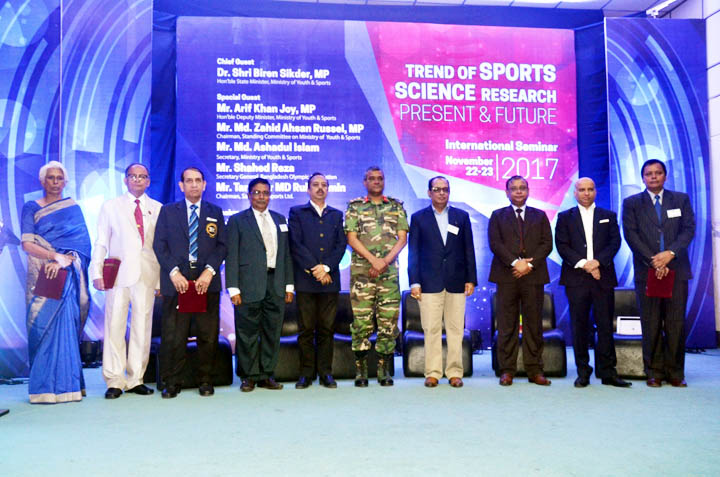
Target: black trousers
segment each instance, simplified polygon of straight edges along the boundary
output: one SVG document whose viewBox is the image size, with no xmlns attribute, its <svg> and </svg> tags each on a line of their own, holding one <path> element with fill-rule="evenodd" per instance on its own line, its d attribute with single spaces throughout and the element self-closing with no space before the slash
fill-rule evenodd
<svg viewBox="0 0 720 477">
<path fill-rule="evenodd" d="M 248 303 L 243 301 L 241 305 L 234 307 L 236 338 L 236 374 L 240 377 L 259 381 L 272 377 L 278 360 L 279 344 L 285 307 L 284 296 L 277 296 L 272 289 L 273 285 L 273 272 L 268 273 L 267 286 L 264 298 L 259 301 Z"/>
<path fill-rule="evenodd" d="M 296 297 L 299 314 L 299 333 L 298 342 L 300 351 L 301 371 L 301 376 L 313 377 L 317 366 L 317 371 L 320 376 L 332 374 L 333 348 L 333 330 L 339 294 L 335 292 L 327 293 L 314 293 L 298 292 Z"/>
<path fill-rule="evenodd" d="M 166 387 L 177 386 L 182 386 L 181 374 L 186 362 L 186 348 L 189 335 L 191 320 L 194 316 L 197 330 L 198 375 L 196 380 L 200 383 L 211 383 L 212 367 L 217 347 L 219 328 L 219 293 L 207 293 L 207 311 L 203 313 L 179 313 L 177 310 L 178 296 L 164 297 L 163 308 L 160 353 L 160 368 L 161 378 Z"/>
<path fill-rule="evenodd" d="M 589 363 L 589 340 L 592 335 L 591 330 L 590 313 L 591 309 L 597 328 L 598 341 L 595 353 L 596 376 L 601 379 L 617 376 L 616 367 L 617 362 L 613 336 L 614 294 L 614 289 L 605 289 L 591 283 L 578 286 L 566 286 L 566 295 L 568 299 L 573 341 L 573 347 L 578 377 L 589 378 L 593 370 Z"/>
<path fill-rule="evenodd" d="M 523 360 L 524 368 L 530 378 L 543 373 L 543 366 L 542 355 L 544 346 L 542 332 L 542 309 L 544 297 L 544 284 L 528 283 L 522 278 L 511 282 L 498 283 L 496 295 L 498 337 L 497 342 L 497 352 L 499 365 L 501 373 L 507 373 L 514 375 L 517 370 L 517 360 L 519 349 L 519 328 L 520 306 L 522 303 L 522 340 Z"/>
<path fill-rule="evenodd" d="M 684 379 L 685 343 L 685 330 L 684 326 L 688 289 L 688 280 L 675 280 L 671 299 L 647 297 L 645 293 L 646 282 L 635 282 L 636 295 L 641 315 L 643 358 L 645 372 L 648 378 L 663 379 Z"/>
</svg>

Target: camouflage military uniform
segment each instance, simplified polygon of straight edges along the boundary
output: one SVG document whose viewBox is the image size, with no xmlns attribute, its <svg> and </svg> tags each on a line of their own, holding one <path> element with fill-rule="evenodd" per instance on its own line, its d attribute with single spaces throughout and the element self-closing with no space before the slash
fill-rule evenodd
<svg viewBox="0 0 720 477">
<path fill-rule="evenodd" d="M 381 354 L 393 354 L 395 346 L 395 340 L 399 332 L 397 325 L 399 311 L 400 297 L 397 260 L 388 266 L 385 272 L 376 278 L 370 278 L 369 273 L 371 264 L 354 250 L 351 261 L 351 303 L 354 315 L 352 327 L 352 351 L 368 351 L 371 346 L 369 338 L 373 331 L 373 310 L 377 311 L 377 334 L 376 351 Z M 407 216 L 401 201 L 383 195 L 383 203 L 375 204 L 366 196 L 349 201 L 345 219 L 345 232 L 356 232 L 359 240 L 371 253 L 380 258 L 385 257 L 397 242 L 397 231 L 408 230 Z"/>
</svg>

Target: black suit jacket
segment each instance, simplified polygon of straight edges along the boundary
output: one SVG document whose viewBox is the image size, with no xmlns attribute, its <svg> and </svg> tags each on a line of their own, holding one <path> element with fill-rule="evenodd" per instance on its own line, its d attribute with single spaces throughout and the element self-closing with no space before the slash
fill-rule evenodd
<svg viewBox="0 0 720 477">
<path fill-rule="evenodd" d="M 184 277 L 190 276 L 188 257 L 189 251 L 189 228 L 186 204 L 184 199 L 180 201 L 164 205 L 161 209 L 157 221 L 153 244 L 153 249 L 161 266 L 161 293 L 165 296 L 173 296 L 177 294 L 168 273 L 177 266 Z M 211 282 L 208 291 L 213 293 L 221 291 L 220 267 L 227 253 L 224 217 L 221 208 L 202 199 L 200 209 L 198 236 L 198 267 L 202 270 L 207 265 L 212 266 L 216 273 Z"/>
<path fill-rule="evenodd" d="M 593 256 L 600 264 L 600 281 L 596 280 L 583 269 L 574 268 L 577 262 L 587 257 L 587 246 L 585 232 L 579 207 L 574 207 L 560 213 L 557 220 L 555 232 L 555 243 L 558 252 L 563 259 L 559 284 L 569 287 L 591 285 L 598 285 L 606 289 L 611 289 L 618 285 L 614 264 L 614 257 L 619 249 L 621 242 L 617 218 L 615 212 L 595 206 L 593 217 Z"/>
<path fill-rule="evenodd" d="M 635 282 L 645 282 L 647 278 L 647 270 L 650 266 L 652 256 L 660 252 L 660 237 L 661 231 L 664 238 L 665 250 L 672 250 L 675 254 L 675 258 L 669 262 L 668 267 L 676 272 L 675 279 L 689 280 L 692 275 L 687 249 L 694 237 L 696 224 L 694 213 L 687 194 L 666 189 L 663 193 L 661 219 L 659 222 L 651 197 L 646 191 L 630 196 L 623 201 L 622 221 L 625 239 L 633 253 L 633 261 Z"/>
<path fill-rule="evenodd" d="M 236 287 L 240 290 L 243 303 L 250 303 L 262 300 L 265 296 L 267 288 L 267 255 L 261 233 L 251 207 L 232 216 L 228 222 L 228 254 L 225 268 L 226 288 Z M 277 234 L 277 249 L 274 279 L 272 289 L 278 297 L 284 297 L 286 285 L 293 284 L 293 272 L 288 243 L 289 230 L 284 217 L 277 212 L 269 211 L 270 215 L 275 223 Z"/>
<path fill-rule="evenodd" d="M 511 282 L 516 280 L 512 275 L 512 262 L 521 256 L 520 235 L 514 206 L 509 206 L 493 211 L 488 226 L 488 235 L 490 248 L 493 253 L 489 281 L 494 283 Z M 546 259 L 553 249 L 552 234 L 549 221 L 544 211 L 528 206 L 525 211 L 524 226 L 524 242 L 527 258 L 532 258 L 533 271 L 524 277 L 525 283 L 536 284 L 544 284 L 549 282 L 549 276 L 547 268 Z"/>
<path fill-rule="evenodd" d="M 340 292 L 340 281 L 339 264 L 345 253 L 347 242 L 343 227 L 343 213 L 338 209 L 328 206 L 323 210 L 323 215 L 319 216 L 313 206 L 309 203 L 292 207 L 289 212 L 290 250 L 293 261 L 295 288 L 298 292 L 317 293 Z M 309 269 L 321 263 L 330 267 L 331 283 L 323 286 L 313 276 Z"/>
<path fill-rule="evenodd" d="M 412 214 L 409 233 L 409 260 L 408 271 L 410 284 L 420 283 L 422 292 L 437 293 L 444 289 L 452 293 L 463 293 L 465 283 L 477 284 L 476 264 L 471 224 L 467 212 L 448 206 L 448 224 L 457 227 L 457 233 L 447 232 L 447 241 L 444 245 L 432 205 Z"/>
</svg>

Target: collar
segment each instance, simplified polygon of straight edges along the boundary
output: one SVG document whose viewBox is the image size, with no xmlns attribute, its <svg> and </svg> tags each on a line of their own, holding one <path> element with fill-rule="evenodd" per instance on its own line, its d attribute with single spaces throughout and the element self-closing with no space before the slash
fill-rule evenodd
<svg viewBox="0 0 720 477">
<path fill-rule="evenodd" d="M 663 202 L 664 194 L 664 189 L 663 189 L 659 192 L 656 194 L 646 189 L 646 191 L 649 195 L 651 199 L 651 201 L 654 205 L 655 200 L 655 196 L 658 195 L 660 196 L 660 200 L 661 204 Z"/>
<path fill-rule="evenodd" d="M 367 194 L 363 200 L 363 203 L 367 203 L 372 201 L 371 200 L 368 195 Z M 386 195 L 385 197 L 383 194 L 382 198 L 382 201 L 385 203 L 389 203 L 389 200 Z"/>
<path fill-rule="evenodd" d="M 197 205 L 199 211 L 201 205 L 201 201 L 203 200 L 200 200 L 193 204 L 194 203 L 190 202 L 186 197 L 184 200 L 186 207 L 187 210 L 189 210 L 192 204 L 193 205 Z"/>
<path fill-rule="evenodd" d="M 516 214 L 517 209 L 521 209 L 523 214 L 525 213 L 527 207 L 527 203 L 522 206 L 515 206 L 515 205 L 511 203 L 510 206 L 512 208 L 513 214 Z"/>
<path fill-rule="evenodd" d="M 321 208 L 311 200 L 307 203 L 318 213 L 318 215 L 322 217 L 323 213 L 327 208 L 327 203 Z"/>
<path fill-rule="evenodd" d="M 251 207 L 251 209 L 253 213 L 256 218 L 260 218 L 261 216 L 265 214 L 269 217 L 271 218 L 271 217 L 269 209 L 266 208 L 265 211 L 261 212 Z"/>
<path fill-rule="evenodd" d="M 437 212 L 437 211 L 431 203 L 430 207 L 432 211 L 435 216 L 439 216 L 448 215 L 449 213 L 450 205 L 448 204 L 441 212 Z"/>
<path fill-rule="evenodd" d="M 141 207 L 145 207 L 147 200 L 147 196 L 144 192 L 140 197 L 136 197 L 129 192 L 127 192 L 123 195 L 125 195 L 129 201 L 133 204 L 135 204 L 135 200 L 140 200 L 140 205 Z"/>
<path fill-rule="evenodd" d="M 596 205 L 594 201 L 588 208 L 587 206 L 587 208 L 579 204 L 578 205 L 578 209 L 581 213 L 584 212 L 593 212 L 596 207 Z"/>
</svg>

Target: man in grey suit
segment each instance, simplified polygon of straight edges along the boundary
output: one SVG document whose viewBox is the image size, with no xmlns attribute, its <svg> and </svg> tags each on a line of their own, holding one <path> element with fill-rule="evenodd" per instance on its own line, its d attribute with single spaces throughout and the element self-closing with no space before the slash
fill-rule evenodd
<svg viewBox="0 0 720 477">
<path fill-rule="evenodd" d="M 687 249 L 694 238 L 696 222 L 688 194 L 664 189 L 667 173 L 666 164 L 656 159 L 651 159 L 642 164 L 641 173 L 646 190 L 626 198 L 623 203 L 622 219 L 625 238 L 633 253 L 633 258 L 635 289 L 641 316 L 643 347 L 643 359 L 648 387 L 660 387 L 663 379 L 674 387 L 687 387 L 684 376 L 685 331 L 684 324 L 688 290 L 688 281 L 692 276 Z M 648 297 L 646 293 L 648 274 L 654 274 L 657 279 L 673 280 L 671 270 L 675 273 L 671 298 Z"/>
<path fill-rule="evenodd" d="M 241 391 L 250 392 L 257 386 L 275 390 L 282 389 L 282 385 L 276 382 L 273 375 L 278 358 L 280 336 L 284 314 L 285 303 L 291 303 L 293 296 L 293 272 L 288 243 L 288 227 L 285 219 L 281 214 L 268 210 L 270 198 L 270 183 L 265 179 L 259 177 L 249 182 L 248 191 L 251 207 L 232 216 L 228 223 L 228 254 L 226 262 L 226 285 L 235 310 L 237 373 L 242 380 Z"/>
</svg>

